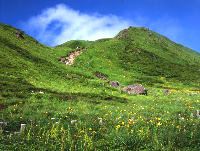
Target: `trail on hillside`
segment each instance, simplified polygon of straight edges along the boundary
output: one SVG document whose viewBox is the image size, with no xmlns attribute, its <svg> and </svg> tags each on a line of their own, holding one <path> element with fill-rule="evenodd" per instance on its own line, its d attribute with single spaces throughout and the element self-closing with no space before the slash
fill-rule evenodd
<svg viewBox="0 0 200 151">
<path fill-rule="evenodd" d="M 82 54 L 82 52 L 86 49 L 77 48 L 77 49 L 71 52 L 68 56 L 62 57 L 58 60 L 67 65 L 73 65 L 75 61 L 76 58 L 81 54 Z"/>
</svg>

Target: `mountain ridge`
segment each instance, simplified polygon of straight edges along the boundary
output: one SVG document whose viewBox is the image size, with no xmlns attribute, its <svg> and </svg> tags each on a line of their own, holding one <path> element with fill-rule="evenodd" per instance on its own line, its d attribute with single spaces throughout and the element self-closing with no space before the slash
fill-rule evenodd
<svg viewBox="0 0 200 151">
<path fill-rule="evenodd" d="M 173 42 L 167 38 L 146 28 L 142 27 L 130 27 L 121 31 L 113 38 L 102 39 L 94 41 L 90 41 L 78 40 L 69 41 L 61 45 L 57 46 L 53 48 L 42 45 L 37 41 L 29 36 L 25 35 L 25 40 L 20 40 L 16 38 L 11 42 L 11 36 L 15 35 L 15 31 L 18 30 L 6 25 L 1 24 L 1 29 L 2 33 L 5 28 L 8 34 L 8 39 L 1 36 L 1 44 L 5 48 L 6 41 L 10 40 L 9 43 L 15 43 L 13 44 L 8 44 L 17 51 L 16 52 L 27 59 L 32 59 L 33 64 L 37 58 L 42 62 L 46 60 L 47 61 L 48 55 L 54 54 L 50 57 L 53 59 L 51 63 L 58 64 L 57 59 L 63 55 L 69 54 L 73 50 L 79 47 L 87 48 L 87 51 L 82 54 L 77 58 L 73 67 L 79 70 L 86 70 L 92 77 L 92 72 L 96 72 L 91 68 L 97 68 L 94 70 L 100 70 L 105 69 L 107 74 L 111 71 L 116 71 L 113 75 L 117 77 L 116 79 L 120 79 L 117 72 L 121 73 L 123 77 L 125 73 L 126 74 L 131 75 L 130 71 L 136 74 L 132 77 L 135 77 L 136 75 L 149 79 L 151 83 L 151 76 L 165 77 L 169 79 L 175 77 L 174 80 L 184 80 L 184 78 L 192 81 L 199 80 L 200 56 L 199 54 L 187 48 Z M 30 57 L 32 54 L 37 56 L 34 60 L 34 56 Z M 140 78 L 135 82 L 142 82 Z M 193 77 L 191 77 L 190 73 L 193 73 Z M 111 66 L 107 66 L 110 62 Z M 16 47 L 15 44 L 20 45 Z M 46 53 L 42 53 L 41 50 L 45 52 Z M 156 79 L 161 82 L 157 77 Z M 128 82 L 124 79 L 125 83 Z M 19 44 L 15 42 L 17 40 Z M 116 70 L 112 70 L 113 67 Z M 25 49 L 30 49 L 30 51 Z M 43 61 L 40 58 L 42 57 Z"/>
</svg>

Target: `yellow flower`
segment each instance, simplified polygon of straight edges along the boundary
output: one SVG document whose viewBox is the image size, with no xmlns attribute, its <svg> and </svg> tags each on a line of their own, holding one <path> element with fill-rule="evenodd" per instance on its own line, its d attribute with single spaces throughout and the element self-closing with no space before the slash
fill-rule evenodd
<svg viewBox="0 0 200 151">
<path fill-rule="evenodd" d="M 89 128 L 90 132 L 92 129 L 93 128 Z"/>
<path fill-rule="evenodd" d="M 129 119 L 128 122 L 131 126 L 132 125 L 135 123 L 133 119 Z"/>
<path fill-rule="evenodd" d="M 175 127 L 179 129 L 180 129 L 180 128 L 179 124 L 178 126 Z"/>
<path fill-rule="evenodd" d="M 159 122 L 158 121 L 157 126 L 161 126 L 162 124 L 163 123 Z"/>
<path fill-rule="evenodd" d="M 122 126 L 118 125 L 116 126 L 116 130 L 117 130 Z"/>
<path fill-rule="evenodd" d="M 125 125 L 125 122 L 121 122 L 122 125 Z"/>
</svg>

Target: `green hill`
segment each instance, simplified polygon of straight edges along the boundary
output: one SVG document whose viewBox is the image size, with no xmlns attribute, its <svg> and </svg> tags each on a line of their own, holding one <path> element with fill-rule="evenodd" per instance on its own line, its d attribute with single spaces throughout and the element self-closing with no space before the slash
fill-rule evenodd
<svg viewBox="0 0 200 151">
<path fill-rule="evenodd" d="M 160 86 L 164 86 L 166 81 L 173 83 L 181 83 L 187 85 L 192 85 L 196 83 L 199 88 L 200 74 L 200 55 L 190 49 L 175 43 L 164 37 L 156 33 L 145 28 L 137 28 L 131 27 L 120 32 L 115 38 L 98 40 L 92 43 L 85 41 L 84 45 L 82 41 L 71 41 L 61 45 L 63 49 L 64 48 L 71 45 L 82 44 L 83 46 L 87 46 L 87 52 L 78 57 L 76 62 L 75 67 L 83 69 L 89 72 L 93 72 L 96 70 L 100 71 L 109 75 L 110 78 L 121 81 L 125 83 L 132 83 L 137 82 L 144 83 L 150 85 L 160 84 Z"/>
<path fill-rule="evenodd" d="M 0 78 L 0 111 L 1 115 L 0 122 L 8 122 L 7 126 L 1 127 L 0 136 L 1 145 L 0 149 L 5 150 L 24 150 L 28 149 L 37 150 L 74 150 L 78 149 L 95 150 L 93 149 L 105 150 L 120 149 L 118 150 L 143 149 L 161 150 L 180 149 L 191 149 L 198 150 L 199 138 L 198 126 L 200 126 L 199 119 L 195 118 L 192 120 L 190 114 L 199 109 L 200 87 L 200 54 L 179 44 L 173 42 L 167 38 L 146 28 L 142 28 L 130 27 L 120 32 L 113 38 L 102 39 L 94 41 L 73 40 L 53 48 L 41 44 L 33 38 L 23 33 L 23 38 L 16 37 L 16 31 L 21 31 L 5 24 L 0 24 L 0 61 L 1 65 Z M 148 90 L 148 96 L 130 95 L 122 92 L 121 88 L 125 86 L 136 83 L 143 84 Z M 71 52 L 76 51 L 77 47 L 85 50 L 75 59 L 75 64 L 69 66 L 58 61 L 61 56 L 67 56 Z M 26 131 L 21 135 L 15 135 L 14 132 L 19 130 L 20 124 L 27 124 Z M 119 81 L 120 88 L 114 88 L 109 85 L 108 81 Z M 107 80 L 99 79 L 95 74 L 97 72 L 107 76 Z M 170 90 L 170 95 L 164 95 L 162 91 L 166 88 Z M 180 121 L 183 117 L 185 121 Z M 72 124 L 74 119 L 76 124 Z"/>
</svg>

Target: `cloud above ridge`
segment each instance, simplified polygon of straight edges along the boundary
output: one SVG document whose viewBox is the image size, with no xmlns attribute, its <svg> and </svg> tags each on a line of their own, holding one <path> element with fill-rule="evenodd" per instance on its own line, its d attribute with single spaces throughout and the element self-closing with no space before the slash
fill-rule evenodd
<svg viewBox="0 0 200 151">
<path fill-rule="evenodd" d="M 64 4 L 58 4 L 58 5 L 46 9 L 42 11 L 39 15 L 33 16 L 28 20 L 21 24 L 21 28 L 41 42 L 50 46 L 55 46 L 63 43 L 70 40 L 95 40 L 103 38 L 109 38 L 114 37 L 117 33 L 123 29 L 127 28 L 129 26 L 145 26 L 166 36 L 172 39 L 172 40 L 179 41 L 182 33 L 181 27 L 176 20 L 172 18 L 166 17 L 155 19 L 150 19 L 143 16 L 136 16 L 129 19 L 125 19 L 121 17 L 114 15 L 101 15 L 96 13 L 92 14 L 88 14 L 80 12 L 71 8 Z"/>
<path fill-rule="evenodd" d="M 88 15 L 72 9 L 67 6 L 63 4 L 59 4 L 54 7 L 49 8 L 45 10 L 40 14 L 36 16 L 31 17 L 28 21 L 23 23 L 23 28 L 31 35 L 36 38 L 40 41 L 46 44 L 53 46 L 64 43 L 69 40 L 74 40 L 78 39 L 87 40 L 96 40 L 102 38 L 107 38 L 115 36 L 119 31 L 123 29 L 128 27 L 132 23 L 117 16 L 113 15 L 105 15 L 107 16 L 96 14 Z"/>
</svg>

